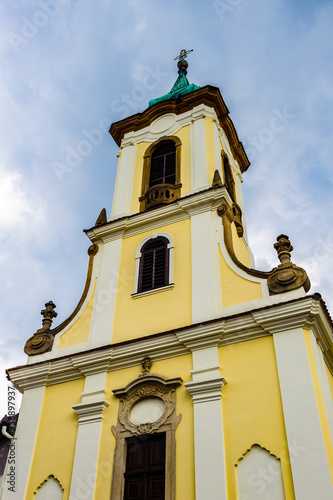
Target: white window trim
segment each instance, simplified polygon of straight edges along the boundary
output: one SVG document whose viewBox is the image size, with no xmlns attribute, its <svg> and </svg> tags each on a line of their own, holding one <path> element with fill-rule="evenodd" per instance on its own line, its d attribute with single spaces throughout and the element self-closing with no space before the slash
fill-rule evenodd
<svg viewBox="0 0 333 500">
<path fill-rule="evenodd" d="M 136 298 L 158 292 L 159 291 L 163 291 L 170 288 L 173 288 L 174 284 L 174 241 L 171 235 L 167 233 L 161 232 L 154 232 L 141 241 L 137 248 L 135 256 L 136 262 L 135 273 L 134 288 L 134 292 L 132 295 L 133 298 Z M 169 284 L 164 287 L 159 288 L 150 290 L 146 292 L 138 293 L 139 279 L 140 262 L 141 256 L 141 251 L 146 242 L 157 237 L 162 237 L 166 238 L 169 242 L 167 246 L 169 250 Z"/>
<path fill-rule="evenodd" d="M 163 287 L 153 289 L 143 292 L 135 293 L 131 295 L 133 299 L 135 299 L 146 296 L 161 292 L 173 289 L 175 285 L 173 283 L 170 284 Z"/>
</svg>

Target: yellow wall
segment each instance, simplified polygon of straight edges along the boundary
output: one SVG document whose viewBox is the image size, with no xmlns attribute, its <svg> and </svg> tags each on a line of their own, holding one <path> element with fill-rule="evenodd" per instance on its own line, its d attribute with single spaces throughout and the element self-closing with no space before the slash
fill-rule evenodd
<svg viewBox="0 0 333 500">
<path fill-rule="evenodd" d="M 183 196 L 190 193 L 191 189 L 191 152 L 190 129 L 190 125 L 182 127 L 175 135 L 182 141 L 181 150 L 181 165 L 180 170 L 182 187 L 181 190 L 181 196 Z M 153 143 L 149 142 L 142 142 L 137 144 L 135 161 L 132 196 L 131 203 L 131 213 L 139 212 L 139 198 L 141 195 L 143 164 L 143 158 L 147 148 Z"/>
<path fill-rule="evenodd" d="M 94 298 L 96 286 L 97 279 L 96 279 L 91 297 L 89 300 L 87 305 L 74 324 L 63 334 L 61 336 L 59 340 L 58 349 L 87 342 L 89 334 L 92 312 Z"/>
<path fill-rule="evenodd" d="M 112 426 L 116 426 L 119 406 L 119 400 L 112 395 L 112 390 L 124 387 L 139 376 L 142 367 L 138 366 L 109 373 L 107 377 L 107 392 L 106 397 L 110 402 L 110 407 L 105 411 L 102 427 L 101 441 L 98 468 L 99 472 L 96 487 L 95 500 L 110 500 L 113 459 L 115 447 L 115 439 L 111 430 Z M 192 399 L 183 384 L 176 391 L 176 407 L 177 415 L 182 414 L 182 419 L 177 427 L 176 434 L 177 492 L 176 497 L 180 499 L 194 500 L 195 496 L 194 489 L 194 475 L 193 410 Z M 190 380 L 190 371 L 192 367 L 192 356 L 186 355 L 153 363 L 151 373 L 160 375 L 167 378 L 182 377 L 184 383 Z"/>
<path fill-rule="evenodd" d="M 77 432 L 77 417 L 71 406 L 81 402 L 81 393 L 84 387 L 84 379 L 77 380 L 47 387 L 45 393 L 38 433 L 26 498 L 27 500 L 31 500 L 36 489 L 50 475 L 54 475 L 60 482 L 65 491 L 63 500 L 68 500 L 73 465 Z"/>
<path fill-rule="evenodd" d="M 222 347 L 219 350 L 220 364 L 222 368 L 221 372 L 229 382 L 223 392 L 222 403 L 224 426 L 227 431 L 224 436 L 225 442 L 228 498 L 237 499 L 235 466 L 239 460 L 253 444 L 258 444 L 265 448 L 280 459 L 286 496 L 286 500 L 294 500 L 294 495 L 282 406 L 273 341 L 272 337 L 262 338 Z"/>
<path fill-rule="evenodd" d="M 190 242 L 190 219 L 158 228 L 158 232 L 166 232 L 172 236 L 175 244 L 174 253 L 174 281 L 175 285 L 173 289 L 134 299 L 130 296 L 134 293 L 135 270 L 135 255 L 138 246 L 143 239 L 153 233 L 153 230 L 124 239 L 122 249 L 120 267 L 123 273 L 128 279 L 123 281 L 122 285 L 117 294 L 112 343 L 115 343 L 191 324 L 191 264 L 190 257 L 191 253 Z"/>
<path fill-rule="evenodd" d="M 260 283 L 256 283 L 242 277 L 237 274 L 229 267 L 225 261 L 219 246 L 220 271 L 221 275 L 222 301 L 223 307 L 227 307 L 262 298 L 261 286 Z"/>
<path fill-rule="evenodd" d="M 234 223 L 232 223 L 231 226 L 232 232 L 233 246 L 236 256 L 241 263 L 248 267 L 250 266 L 249 248 L 246 245 L 243 239 L 244 238 L 239 237 L 237 233 L 236 227 Z"/>
</svg>

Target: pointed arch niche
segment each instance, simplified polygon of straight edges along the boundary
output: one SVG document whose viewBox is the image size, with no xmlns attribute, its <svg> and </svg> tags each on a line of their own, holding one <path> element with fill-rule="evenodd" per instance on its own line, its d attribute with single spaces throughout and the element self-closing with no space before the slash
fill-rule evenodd
<svg viewBox="0 0 333 500">
<path fill-rule="evenodd" d="M 257 444 L 253 444 L 238 461 L 236 465 L 237 495 L 238 500 L 244 499 L 249 500 L 285 500 L 284 488 L 282 476 L 282 472 L 280 460 L 266 449 Z"/>
<path fill-rule="evenodd" d="M 51 474 L 35 491 L 33 496 L 34 500 L 63 500 L 64 491 L 58 479 Z"/>
<path fill-rule="evenodd" d="M 141 194 L 139 199 L 140 203 L 140 212 L 158 205 L 171 203 L 180 197 L 182 184 L 180 183 L 181 173 L 181 142 L 179 138 L 175 136 L 163 136 L 148 147 L 143 158 L 143 168 Z M 151 171 L 153 164 L 161 174 L 159 175 L 151 177 Z M 170 175 L 172 169 L 174 175 Z"/>
</svg>

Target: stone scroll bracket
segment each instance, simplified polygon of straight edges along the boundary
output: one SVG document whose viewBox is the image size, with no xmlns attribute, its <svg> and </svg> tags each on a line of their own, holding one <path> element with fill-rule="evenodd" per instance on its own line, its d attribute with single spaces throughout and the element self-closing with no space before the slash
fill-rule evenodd
<svg viewBox="0 0 333 500">
<path fill-rule="evenodd" d="M 290 259 L 290 253 L 293 249 L 288 237 L 282 234 L 277 237 L 277 241 L 274 245 L 281 263 L 275 268 L 267 272 L 257 270 L 246 266 L 238 260 L 234 248 L 231 226 L 231 222 L 235 222 L 239 236 L 242 229 L 238 225 L 240 214 L 234 202 L 231 207 L 226 200 L 217 208 L 217 213 L 222 219 L 225 246 L 231 259 L 237 266 L 248 274 L 256 277 L 266 279 L 270 295 L 278 294 L 298 289 L 302 287 L 307 293 L 311 286 L 310 281 L 305 270 L 292 263 Z"/>
</svg>

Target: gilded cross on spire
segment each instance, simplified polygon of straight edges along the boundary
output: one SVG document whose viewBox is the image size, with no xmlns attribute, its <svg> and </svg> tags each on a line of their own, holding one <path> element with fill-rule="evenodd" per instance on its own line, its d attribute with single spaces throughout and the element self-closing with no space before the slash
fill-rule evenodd
<svg viewBox="0 0 333 500">
<path fill-rule="evenodd" d="M 176 60 L 180 60 L 186 58 L 189 53 L 193 51 L 193 49 L 188 50 L 188 51 L 185 49 L 181 49 L 180 54 L 175 58 L 173 59 Z"/>
</svg>

